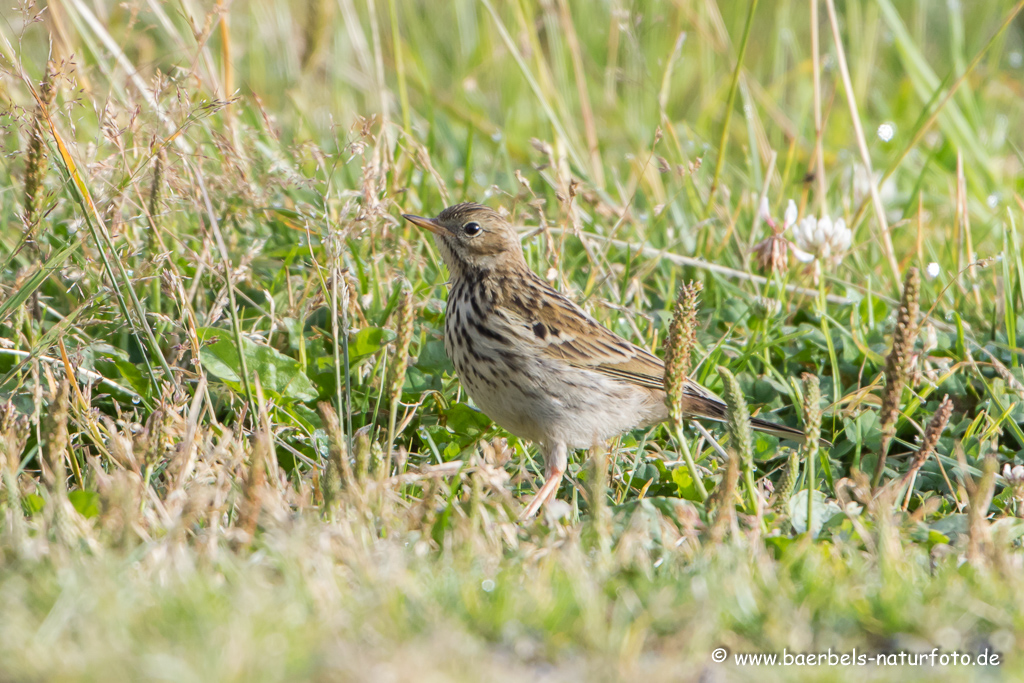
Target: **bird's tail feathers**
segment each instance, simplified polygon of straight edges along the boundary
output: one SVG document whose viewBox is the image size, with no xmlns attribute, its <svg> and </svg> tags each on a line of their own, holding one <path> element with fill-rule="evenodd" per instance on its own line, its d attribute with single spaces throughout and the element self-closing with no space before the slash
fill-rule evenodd
<svg viewBox="0 0 1024 683">
<path fill-rule="evenodd" d="M 806 443 L 806 437 L 803 431 L 787 426 L 774 423 L 756 417 L 751 419 L 751 426 L 755 429 L 770 434 L 779 438 L 794 441 L 800 444 Z M 832 446 L 831 442 L 825 439 L 819 438 L 819 444 L 823 447 L 828 448 Z"/>
<path fill-rule="evenodd" d="M 708 397 L 698 396 L 687 396 L 686 416 L 690 418 L 708 419 L 719 422 L 726 422 L 726 403 Z M 753 416 L 750 420 L 752 429 L 770 434 L 779 438 L 796 442 L 803 445 L 806 441 L 806 436 L 802 430 L 778 424 Z M 819 439 L 820 446 L 828 448 L 833 444 L 826 439 Z"/>
</svg>

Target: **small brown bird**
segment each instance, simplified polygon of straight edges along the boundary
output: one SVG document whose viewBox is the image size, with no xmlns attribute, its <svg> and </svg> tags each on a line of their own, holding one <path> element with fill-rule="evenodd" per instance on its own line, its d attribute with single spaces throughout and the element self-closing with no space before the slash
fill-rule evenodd
<svg viewBox="0 0 1024 683">
<path fill-rule="evenodd" d="M 608 330 L 533 273 L 526 263 L 517 231 L 499 214 L 480 204 L 464 203 L 446 208 L 434 219 L 405 214 L 404 218 L 431 233 L 450 272 L 448 306 L 445 321 L 445 348 L 468 394 L 485 414 L 514 435 L 540 444 L 546 464 L 546 480 L 522 516 L 528 519 L 556 493 L 567 466 L 568 449 L 587 448 L 623 432 L 656 424 L 668 418 L 664 387 L 664 365 L 659 358 Z M 684 408 L 686 417 L 723 421 L 727 407 L 718 397 L 695 382 L 687 380 Z M 796 441 L 804 440 L 801 431 L 755 418 L 750 421 L 753 428 Z"/>
</svg>

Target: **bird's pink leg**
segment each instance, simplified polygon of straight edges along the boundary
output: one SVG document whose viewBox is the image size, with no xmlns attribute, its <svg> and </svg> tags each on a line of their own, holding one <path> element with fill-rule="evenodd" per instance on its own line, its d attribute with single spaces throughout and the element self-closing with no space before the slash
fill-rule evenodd
<svg viewBox="0 0 1024 683">
<path fill-rule="evenodd" d="M 557 491 L 567 467 L 567 448 L 565 442 L 555 442 L 551 444 L 545 444 L 546 480 L 534 498 L 520 516 L 521 521 L 529 520 L 537 514 L 543 504 L 554 497 Z"/>
</svg>

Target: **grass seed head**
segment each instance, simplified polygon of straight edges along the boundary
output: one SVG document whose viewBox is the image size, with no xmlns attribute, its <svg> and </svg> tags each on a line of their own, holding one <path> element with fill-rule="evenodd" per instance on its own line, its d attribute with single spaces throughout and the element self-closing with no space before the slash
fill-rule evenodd
<svg viewBox="0 0 1024 683">
<path fill-rule="evenodd" d="M 665 352 L 665 386 L 670 418 L 677 426 L 682 420 L 682 398 L 691 363 L 690 355 L 696 342 L 696 320 L 700 293 L 703 287 L 699 281 L 692 281 L 680 288 L 674 311 Z"/>
<path fill-rule="evenodd" d="M 818 450 L 821 433 L 822 417 L 820 383 L 818 376 L 810 373 L 803 373 L 802 378 L 804 398 L 803 404 L 804 412 L 804 428 L 806 439 L 804 447 L 806 457 L 813 457 Z"/>
<path fill-rule="evenodd" d="M 981 479 L 975 482 L 969 476 L 966 481 L 970 504 L 968 511 L 968 545 L 967 556 L 969 561 L 975 565 L 982 564 L 991 555 L 994 550 L 991 546 L 991 532 L 987 518 L 993 497 L 997 464 L 997 458 L 990 454 L 984 460 L 981 467 L 982 473 Z"/>
<path fill-rule="evenodd" d="M 918 332 L 920 281 L 919 271 L 915 268 L 909 268 L 905 279 L 902 298 L 893 337 L 892 349 L 886 359 L 885 374 L 886 383 L 883 394 L 880 412 L 880 427 L 882 435 L 881 450 L 873 481 L 877 487 L 884 471 L 887 450 L 895 432 L 903 389 L 908 380 L 909 366 Z"/>
<path fill-rule="evenodd" d="M 321 489 L 325 507 L 329 509 L 339 500 L 342 488 L 351 485 L 353 478 L 348 456 L 347 445 L 337 413 L 331 404 L 324 402 L 319 402 L 318 409 L 323 420 L 329 443 L 329 455 L 325 470 L 321 480 Z"/>
<path fill-rule="evenodd" d="M 45 172 L 46 158 L 45 132 L 47 124 L 43 109 L 38 106 L 32 118 L 24 178 L 24 219 L 26 224 L 31 226 L 38 220 L 42 202 L 42 179 Z M 57 72 L 53 61 L 47 63 L 46 72 L 39 90 L 39 99 L 48 110 L 55 100 Z"/>
<path fill-rule="evenodd" d="M 723 380 L 724 386 L 723 397 L 727 405 L 726 420 L 726 425 L 732 441 L 732 446 L 746 467 L 753 463 L 753 440 L 748 407 L 738 380 L 733 373 L 723 366 L 719 366 L 718 370 Z"/>
<path fill-rule="evenodd" d="M 921 446 L 916 455 L 912 466 L 915 470 L 920 468 L 930 456 L 934 453 L 939 440 L 952 415 L 953 403 L 947 394 L 943 399 L 939 407 L 931 417 L 926 427 L 924 436 Z"/>
<path fill-rule="evenodd" d="M 62 379 L 51 397 L 50 407 L 47 417 L 47 426 L 44 432 L 44 442 L 43 475 L 48 485 L 55 491 L 65 491 L 65 460 L 69 443 L 68 424 L 69 402 L 69 386 L 66 379 Z"/>
<path fill-rule="evenodd" d="M 775 506 L 777 510 L 784 510 L 794 490 L 800 474 L 800 456 L 799 451 L 795 449 L 791 449 L 785 466 L 776 486 L 775 501 Z"/>
<path fill-rule="evenodd" d="M 710 532 L 711 541 L 715 544 L 720 543 L 725 536 L 735 523 L 735 501 L 741 466 L 740 457 L 735 450 L 730 449 L 728 462 L 722 481 L 709 500 L 709 505 L 715 508 L 715 519 Z"/>
<path fill-rule="evenodd" d="M 153 163 L 153 173 L 149 196 L 148 205 L 149 216 L 154 228 L 158 225 L 162 211 L 163 195 L 166 158 L 166 150 L 163 145 L 159 145 L 155 152 Z"/>
<path fill-rule="evenodd" d="M 414 302 L 412 289 L 404 286 L 398 306 L 396 328 L 397 336 L 395 341 L 394 358 L 389 370 L 387 383 L 389 396 L 394 407 L 400 399 L 402 388 L 404 384 L 413 332 L 414 317 Z"/>
</svg>

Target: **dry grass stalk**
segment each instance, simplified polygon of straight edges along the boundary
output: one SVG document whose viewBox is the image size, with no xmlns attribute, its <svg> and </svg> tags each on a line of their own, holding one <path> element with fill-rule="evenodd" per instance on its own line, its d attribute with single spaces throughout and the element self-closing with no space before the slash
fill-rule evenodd
<svg viewBox="0 0 1024 683">
<path fill-rule="evenodd" d="M 775 497 L 774 506 L 776 510 L 781 511 L 785 510 L 787 504 L 795 489 L 796 483 L 800 475 L 800 455 L 798 450 L 791 449 L 786 463 L 775 490 Z"/>
<path fill-rule="evenodd" d="M 51 395 L 50 408 L 46 418 L 46 426 L 43 432 L 44 437 L 42 467 L 43 478 L 50 490 L 56 495 L 66 492 L 66 473 L 65 460 L 69 443 L 68 424 L 69 402 L 69 385 L 66 379 L 62 380 Z"/>
<path fill-rule="evenodd" d="M 269 454 L 266 440 L 261 435 L 257 435 L 251 451 L 251 460 L 247 475 L 243 483 L 242 496 L 239 513 L 238 528 L 242 535 L 238 540 L 242 544 L 249 544 L 254 537 L 259 517 L 266 480 L 266 464 Z"/>
<path fill-rule="evenodd" d="M 357 483 L 364 486 L 370 473 L 370 465 L 372 458 L 372 444 L 368 433 L 364 428 L 356 431 L 354 442 L 355 454 L 355 478 Z"/>
<path fill-rule="evenodd" d="M 47 63 L 46 72 L 39 91 L 39 100 L 42 106 L 37 108 L 32 118 L 24 176 L 24 223 L 31 227 L 37 222 L 42 203 L 42 179 L 45 171 L 46 159 L 46 150 L 44 130 L 46 129 L 46 117 L 42 107 L 49 109 L 54 102 L 56 94 L 56 66 L 52 61 Z"/>
<path fill-rule="evenodd" d="M 665 385 L 669 415 L 674 424 L 681 425 L 683 416 L 681 405 L 685 384 L 691 365 L 690 356 L 696 340 L 697 313 L 700 293 L 704 286 L 698 281 L 692 281 L 680 288 L 669 330 L 665 351 Z"/>
<path fill-rule="evenodd" d="M 735 450 L 730 449 L 727 465 L 722 481 L 709 502 L 715 509 L 715 519 L 711 529 L 710 536 L 712 543 L 716 544 L 721 542 L 730 529 L 736 525 L 735 503 L 736 493 L 741 466 L 740 457 Z"/>
<path fill-rule="evenodd" d="M 414 303 L 412 289 L 405 287 L 398 306 L 397 323 L 397 337 L 395 343 L 394 358 L 389 368 L 386 384 L 390 400 L 388 434 L 384 458 L 384 476 L 390 476 L 397 415 L 409 360 L 409 352 L 413 334 L 414 312 Z"/>
<path fill-rule="evenodd" d="M 906 494 L 904 499 L 903 508 L 907 508 L 909 503 L 917 473 L 934 452 L 940 438 L 952 415 L 953 404 L 950 398 L 946 395 L 935 412 L 930 419 L 926 427 L 924 436 L 921 446 L 915 456 L 906 474 L 901 478 L 898 490 L 902 491 L 906 487 Z"/>
<path fill-rule="evenodd" d="M 602 444 L 596 444 L 590 451 L 590 461 L 592 469 L 589 490 L 593 526 L 596 533 L 600 551 L 604 556 L 611 548 L 611 516 L 607 503 L 608 471 L 609 459 L 607 450 Z"/>
<path fill-rule="evenodd" d="M 317 58 L 323 48 L 327 34 L 327 29 L 330 24 L 330 16 L 331 4 L 325 0 L 311 0 L 307 5 L 307 12 L 306 19 L 303 25 L 303 51 L 301 59 L 301 67 L 304 72 L 316 66 Z"/>
<path fill-rule="evenodd" d="M 254 436 L 250 466 L 243 487 L 243 499 L 241 503 L 239 526 L 245 543 L 250 543 L 254 537 L 264 497 L 268 470 L 273 475 L 276 484 L 276 455 L 266 407 L 266 401 L 258 375 L 254 375 L 254 384 L 257 406 L 257 430 Z"/>
<path fill-rule="evenodd" d="M 82 534 L 75 523 L 77 514 L 68 501 L 66 460 L 73 458 L 69 451 L 70 441 L 68 427 L 70 402 L 69 397 L 69 384 L 66 378 L 62 378 L 59 384 L 55 384 L 47 368 L 47 378 L 51 385 L 50 405 L 45 420 L 42 464 L 42 474 L 49 494 L 46 506 L 46 517 L 58 543 L 67 548 L 73 547 Z"/>
<path fill-rule="evenodd" d="M 28 420 L 26 416 L 19 415 L 12 402 L 8 401 L 0 406 L 0 473 L 5 502 L 3 535 L 7 537 L 7 542 L 16 554 L 20 554 L 26 535 L 26 526 L 23 514 L 18 472 L 20 461 L 28 436 Z"/>
<path fill-rule="evenodd" d="M 872 479 L 874 488 L 878 486 L 884 473 L 888 449 L 895 433 L 903 389 L 907 381 L 910 362 L 918 331 L 920 280 L 918 268 L 909 268 L 905 279 L 902 299 L 894 332 L 892 348 L 886 360 L 885 375 L 886 380 L 880 413 L 882 439 L 878 462 Z"/>
<path fill-rule="evenodd" d="M 809 532 L 813 518 L 814 492 L 817 488 L 815 470 L 815 460 L 818 454 L 822 420 L 820 384 L 817 376 L 809 373 L 803 373 L 802 378 L 804 399 L 803 403 L 805 426 L 805 442 L 802 448 L 807 467 L 807 523 Z"/>
<path fill-rule="evenodd" d="M 164 145 L 159 145 L 156 150 L 155 153 L 152 181 L 148 201 L 148 205 L 149 219 L 151 223 L 151 227 L 155 233 L 159 225 L 162 209 L 165 174 L 165 169 L 167 157 Z"/>
<path fill-rule="evenodd" d="M 325 509 L 330 510 L 340 498 L 342 489 L 351 486 L 354 480 L 353 474 L 349 462 L 346 442 L 338 416 L 332 405 L 327 402 L 320 402 L 318 406 L 329 440 L 329 457 L 321 481 L 321 492 L 324 502 Z"/>
<path fill-rule="evenodd" d="M 708 495 L 696 464 L 683 433 L 683 420 L 682 401 L 690 365 L 690 355 L 696 341 L 696 319 L 699 295 L 703 287 L 700 282 L 692 281 L 680 289 L 669 331 L 665 354 L 665 373 L 664 377 L 670 429 L 678 444 L 698 494 L 702 500 L 707 500 Z"/>
<path fill-rule="evenodd" d="M 734 374 L 722 365 L 717 368 L 724 384 L 723 397 L 727 405 L 726 424 L 730 437 L 729 452 L 735 452 L 741 462 L 749 500 L 751 513 L 758 510 L 758 497 L 753 478 L 753 439 L 749 411 L 739 383 Z"/>
<path fill-rule="evenodd" d="M 964 462 L 960 463 L 962 470 L 965 474 L 965 483 L 969 497 L 968 522 L 968 539 L 967 558 L 972 564 L 977 565 L 983 563 L 990 550 L 990 528 L 986 519 L 992 502 L 996 480 L 997 460 L 995 456 L 989 454 L 983 462 L 981 479 L 976 483 L 967 472 Z"/>
</svg>

